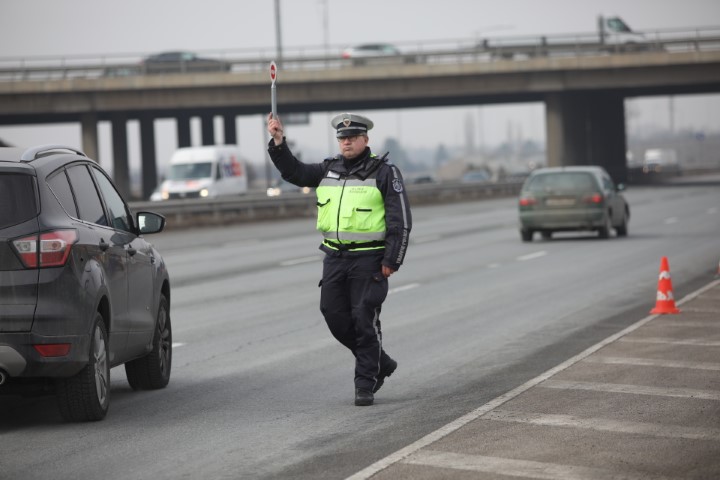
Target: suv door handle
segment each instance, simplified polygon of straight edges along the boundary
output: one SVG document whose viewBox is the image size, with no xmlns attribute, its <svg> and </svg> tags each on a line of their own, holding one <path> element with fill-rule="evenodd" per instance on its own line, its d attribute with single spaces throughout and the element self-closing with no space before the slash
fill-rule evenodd
<svg viewBox="0 0 720 480">
<path fill-rule="evenodd" d="M 109 248 L 109 244 L 104 241 L 104 239 L 101 239 L 99 245 L 100 250 L 104 252 L 105 251 Z"/>
<path fill-rule="evenodd" d="M 131 246 L 128 246 L 127 249 L 127 251 L 130 256 L 134 256 L 137 252 L 137 250 Z"/>
</svg>

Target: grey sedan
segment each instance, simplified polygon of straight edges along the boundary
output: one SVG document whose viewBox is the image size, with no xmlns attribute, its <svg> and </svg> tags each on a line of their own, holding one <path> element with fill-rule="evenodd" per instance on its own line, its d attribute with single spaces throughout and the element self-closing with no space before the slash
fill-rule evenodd
<svg viewBox="0 0 720 480">
<path fill-rule="evenodd" d="M 552 167 L 537 169 L 527 178 L 522 187 L 519 200 L 519 218 L 521 239 L 525 242 L 532 241 L 535 232 L 540 232 L 544 239 L 551 239 L 553 232 L 568 231 L 596 231 L 600 238 L 609 238 L 612 229 L 619 236 L 626 236 L 628 232 L 628 223 L 630 216 L 629 205 L 621 192 L 624 188 L 623 184 L 616 185 L 605 170 L 598 166 L 571 166 L 569 167 Z"/>
</svg>

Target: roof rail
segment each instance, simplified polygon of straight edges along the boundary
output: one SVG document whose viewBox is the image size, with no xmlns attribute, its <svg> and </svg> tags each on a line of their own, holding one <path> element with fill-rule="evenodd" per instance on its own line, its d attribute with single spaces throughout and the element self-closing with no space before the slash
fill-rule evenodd
<svg viewBox="0 0 720 480">
<path fill-rule="evenodd" d="M 57 144 L 50 144 L 46 145 L 41 145 L 29 148 L 23 152 L 20 161 L 30 161 L 36 159 L 40 153 L 42 153 L 54 150 L 67 150 L 74 153 L 87 157 L 85 153 L 80 150 L 75 148 Z"/>
</svg>

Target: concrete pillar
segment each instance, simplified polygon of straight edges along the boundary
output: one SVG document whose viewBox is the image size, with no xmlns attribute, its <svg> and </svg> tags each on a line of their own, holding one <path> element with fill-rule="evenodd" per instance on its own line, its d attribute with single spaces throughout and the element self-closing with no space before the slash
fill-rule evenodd
<svg viewBox="0 0 720 480">
<path fill-rule="evenodd" d="M 111 119 L 112 127 L 113 163 L 113 179 L 120 193 L 126 198 L 130 198 L 130 192 L 131 194 L 129 175 L 128 146 L 127 133 L 127 118 L 118 114 Z"/>
<path fill-rule="evenodd" d="M 236 119 L 235 115 L 226 115 L 223 117 L 224 125 L 224 143 L 227 145 L 237 144 L 237 140 Z"/>
<path fill-rule="evenodd" d="M 204 146 L 215 145 L 214 130 L 214 116 L 211 114 L 201 115 L 201 119 L 202 145 Z"/>
<path fill-rule="evenodd" d="M 626 151 L 626 141 L 623 96 L 605 92 L 573 92 L 552 94 L 546 97 L 547 166 L 583 165 L 599 165 L 605 167 L 616 182 L 627 182 Z"/>
<path fill-rule="evenodd" d="M 178 148 L 186 147 L 190 147 L 192 144 L 191 140 L 190 115 L 179 115 L 176 118 L 177 138 Z"/>
<path fill-rule="evenodd" d="M 97 116 L 94 112 L 83 114 L 81 118 L 82 151 L 90 158 L 100 163 L 99 155 L 97 123 Z"/>
<path fill-rule="evenodd" d="M 155 143 L 154 118 L 147 116 L 141 116 L 140 121 L 141 157 L 142 179 L 142 199 L 149 199 L 158 182 Z"/>
</svg>

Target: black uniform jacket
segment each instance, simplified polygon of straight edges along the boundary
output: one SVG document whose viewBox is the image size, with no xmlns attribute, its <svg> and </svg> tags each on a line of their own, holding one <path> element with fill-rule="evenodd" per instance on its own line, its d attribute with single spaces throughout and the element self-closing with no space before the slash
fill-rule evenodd
<svg viewBox="0 0 720 480">
<path fill-rule="evenodd" d="M 386 160 L 372 155 L 369 147 L 359 158 L 348 161 L 340 154 L 315 164 L 305 164 L 294 157 L 286 142 L 276 146 L 271 138 L 268 150 L 271 159 L 285 181 L 301 187 L 317 187 L 330 170 L 344 178 L 367 178 L 371 173 L 376 172 L 377 187 L 383 196 L 385 208 L 385 221 L 386 229 L 384 258 L 381 263 L 397 271 L 403 262 L 407 249 L 412 222 L 410 207 L 400 171 L 397 167 Z M 327 253 L 335 253 L 331 249 L 320 247 Z"/>
</svg>

